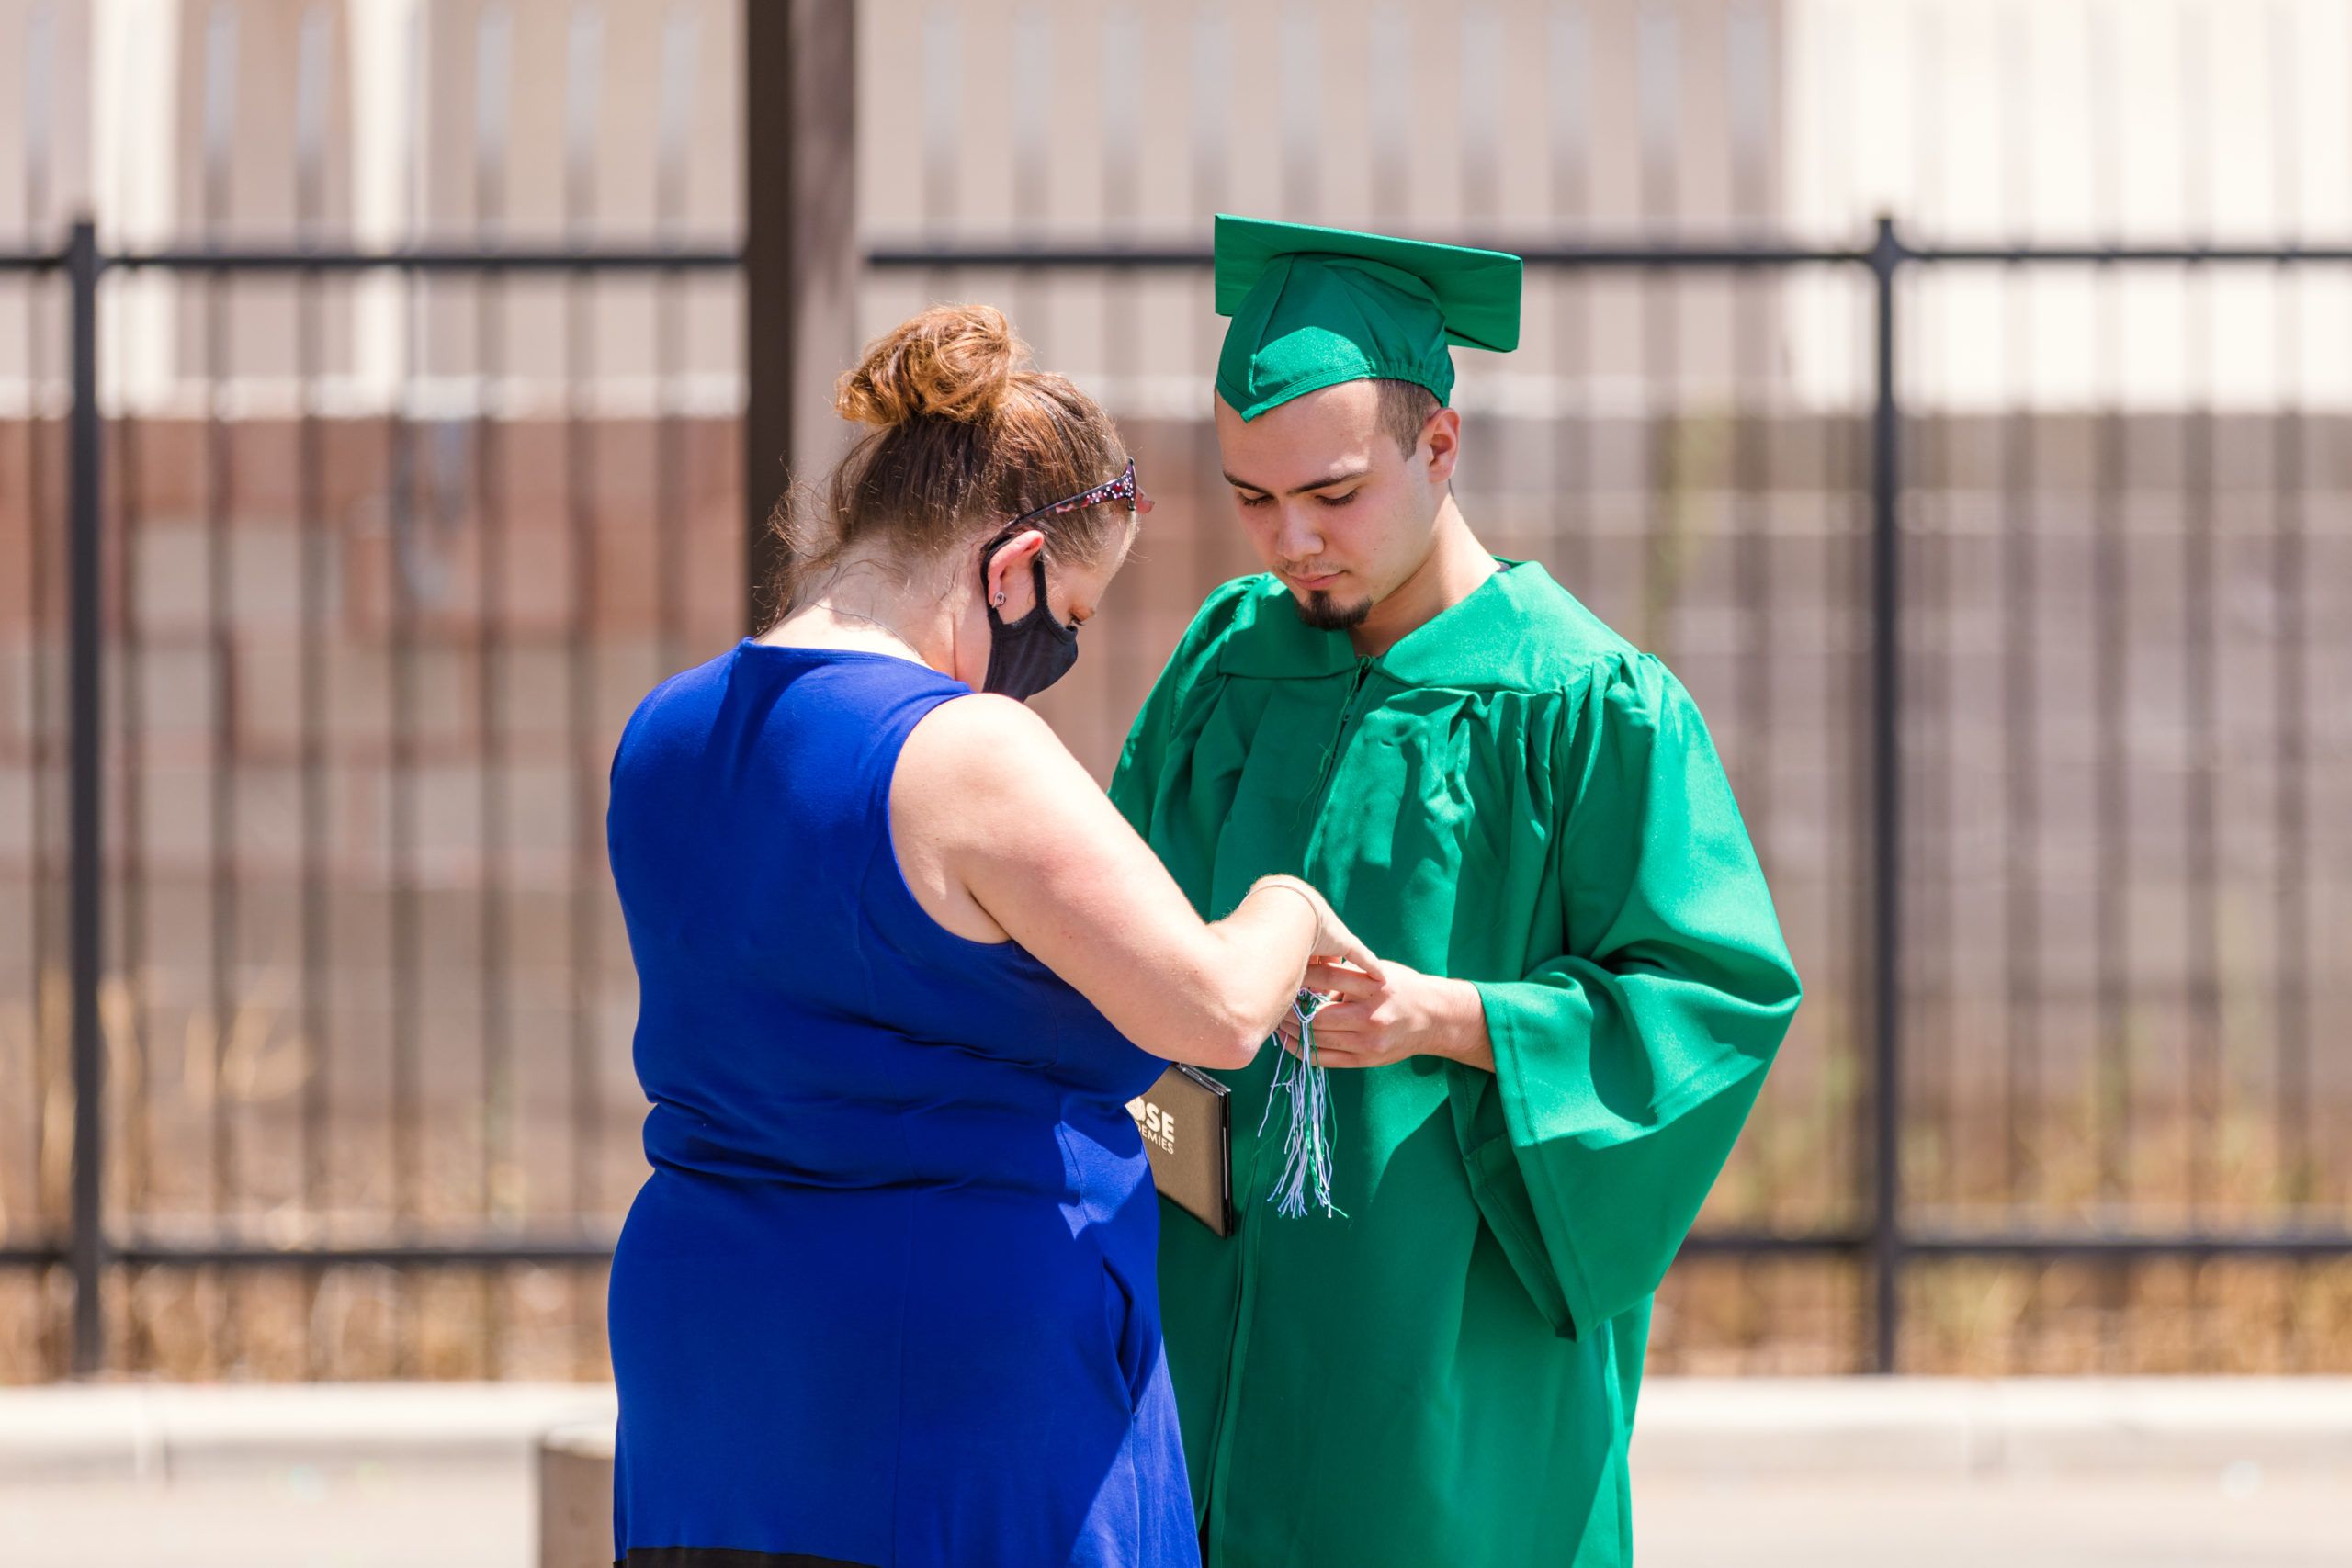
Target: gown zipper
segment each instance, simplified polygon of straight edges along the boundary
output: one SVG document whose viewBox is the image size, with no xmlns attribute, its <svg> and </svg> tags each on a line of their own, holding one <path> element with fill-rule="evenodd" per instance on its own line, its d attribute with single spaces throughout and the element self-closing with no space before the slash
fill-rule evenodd
<svg viewBox="0 0 2352 1568">
<path fill-rule="evenodd" d="M 1375 660 L 1368 656 L 1357 659 L 1355 672 L 1334 730 L 1323 751 L 1315 787 L 1311 794 L 1315 813 L 1318 816 L 1328 797 L 1328 790 L 1334 778 L 1340 748 L 1351 724 L 1357 716 L 1356 705 L 1367 683 Z"/>
<path fill-rule="evenodd" d="M 1253 1215 L 1249 1223 L 1240 1266 L 1236 1270 L 1234 1314 L 1226 1359 L 1227 1378 L 1212 1428 L 1204 1561 L 1222 1557 L 1223 1525 L 1229 1504 L 1230 1422 L 1233 1414 L 1248 1316 L 1253 1306 L 1253 1284 L 1262 1225 L 1261 1217 Z M 1360 657 L 1337 723 L 1321 759 L 1315 788 L 1309 793 L 1313 814 L 1317 818 L 1327 803 L 1342 743 L 1358 715 L 1357 706 L 1376 661 L 1371 657 Z M 1247 1201 L 1254 1204 L 1259 1197 L 1257 1178 L 1266 1146 L 1261 1141 L 1253 1146 Z"/>
</svg>

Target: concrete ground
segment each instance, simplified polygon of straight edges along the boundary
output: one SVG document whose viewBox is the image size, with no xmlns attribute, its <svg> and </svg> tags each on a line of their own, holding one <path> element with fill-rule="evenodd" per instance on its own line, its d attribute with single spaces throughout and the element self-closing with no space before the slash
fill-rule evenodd
<svg viewBox="0 0 2352 1568">
<path fill-rule="evenodd" d="M 1637 1545 L 1644 1568 L 2188 1568 L 2213 1563 L 2274 1568 L 2352 1564 L 2352 1381 L 1947 1383 L 1933 1381 L 1705 1383 L 1660 1380 L 1645 1390 L 1634 1468 Z M 538 1560 L 533 1434 L 610 1408 L 603 1390 L 411 1386 L 393 1389 L 65 1389 L 0 1392 L 0 1540 L 10 1565 L 134 1568 L 528 1568 Z"/>
<path fill-rule="evenodd" d="M 2223 1563 L 2275 1568 L 2341 1568 L 2352 1560 L 2352 1500 L 2341 1487 L 2303 1480 L 2211 1481 L 2200 1486 L 2109 1479 L 1877 1481 L 1779 1475 L 1730 1483 L 1637 1479 L 1637 1558 L 1647 1568 L 2204 1568 Z M 265 1474 L 206 1474 L 170 1482 L 73 1481 L 28 1488 L 0 1484 L 0 1537 L 11 1564 L 85 1568 L 520 1568 L 534 1560 L 529 1468 L 519 1459 L 492 1464 L 277 1468 Z"/>
<path fill-rule="evenodd" d="M 1873 1479 L 1787 1475 L 1695 1483 L 1686 1477 L 1647 1478 L 1635 1472 L 1636 1556 L 1645 1568 L 2323 1568 L 2352 1565 L 2352 1494 L 2339 1483 L 2300 1478 L 2220 1476 L 2202 1479 L 2104 1477 Z"/>
<path fill-rule="evenodd" d="M 85 1477 L 15 1484 L 0 1480 L 0 1534 L 8 1560 L 33 1568 L 526 1568 L 535 1561 L 535 1511 L 529 1462 L 520 1453 L 501 1461 L 291 1464 L 165 1478 Z"/>
</svg>

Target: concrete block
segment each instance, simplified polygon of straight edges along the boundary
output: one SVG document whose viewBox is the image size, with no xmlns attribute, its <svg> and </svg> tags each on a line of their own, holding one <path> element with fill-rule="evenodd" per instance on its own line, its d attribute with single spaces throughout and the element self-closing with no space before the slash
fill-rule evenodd
<svg viewBox="0 0 2352 1568">
<path fill-rule="evenodd" d="M 541 1438 L 537 1450 L 538 1479 L 539 1568 L 606 1568 L 612 1561 L 615 1429 L 610 1421 L 589 1421 L 559 1427 Z"/>
<path fill-rule="evenodd" d="M 0 1392 L 0 1485 L 77 1476 L 158 1477 L 209 1470 L 343 1461 L 448 1460 L 528 1452 L 541 1433 L 612 1409 L 610 1387 L 568 1383 L 62 1384 Z"/>
</svg>

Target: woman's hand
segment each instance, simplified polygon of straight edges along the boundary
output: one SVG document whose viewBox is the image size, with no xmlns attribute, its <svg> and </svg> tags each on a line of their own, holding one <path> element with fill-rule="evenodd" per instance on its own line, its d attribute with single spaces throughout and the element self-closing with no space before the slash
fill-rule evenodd
<svg viewBox="0 0 2352 1568">
<path fill-rule="evenodd" d="M 1494 1061 L 1481 995 L 1470 983 L 1423 974 L 1390 960 L 1376 973 L 1320 961 L 1309 964 L 1304 988 L 1334 998 L 1312 1015 L 1317 1058 L 1332 1068 L 1364 1068 L 1384 1066 L 1417 1055 L 1432 1055 L 1494 1071 Z M 1298 1054 L 1298 1023 L 1295 1014 L 1286 1017 L 1277 1031 L 1285 1050 Z"/>
</svg>

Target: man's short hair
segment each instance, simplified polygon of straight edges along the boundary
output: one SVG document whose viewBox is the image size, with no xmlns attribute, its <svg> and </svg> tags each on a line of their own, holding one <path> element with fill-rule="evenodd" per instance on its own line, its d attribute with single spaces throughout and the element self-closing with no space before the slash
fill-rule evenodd
<svg viewBox="0 0 2352 1568">
<path fill-rule="evenodd" d="M 1441 406 L 1433 392 L 1417 383 L 1395 378 L 1378 379 L 1380 401 L 1379 416 L 1382 429 L 1396 441 L 1402 453 L 1409 457 L 1416 449 L 1419 434 L 1429 419 Z"/>
</svg>

